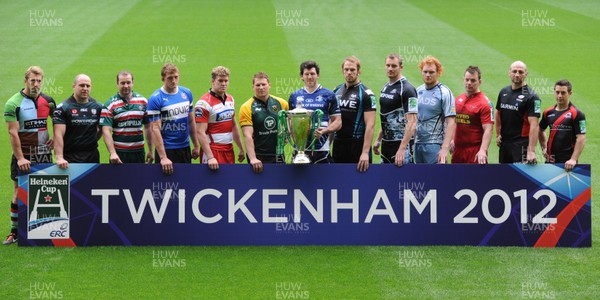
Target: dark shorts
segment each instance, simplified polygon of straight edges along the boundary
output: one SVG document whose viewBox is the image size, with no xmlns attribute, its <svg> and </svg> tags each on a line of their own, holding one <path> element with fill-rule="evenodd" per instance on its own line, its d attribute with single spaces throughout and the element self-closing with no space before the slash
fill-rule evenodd
<svg viewBox="0 0 600 300">
<path fill-rule="evenodd" d="M 401 143 L 401 141 L 382 141 L 381 146 L 381 163 L 385 164 L 388 163 L 394 164 L 396 157 L 395 157 Z M 409 144 L 405 151 L 404 157 L 403 164 L 413 163 L 412 154 L 412 148 Z"/>
<path fill-rule="evenodd" d="M 119 151 L 117 150 L 116 152 L 120 159 L 123 163 L 145 163 L 145 150 L 132 152 Z"/>
<path fill-rule="evenodd" d="M 259 155 L 257 154 L 256 156 L 263 164 L 268 163 L 281 164 L 285 163 L 285 160 L 283 155 Z M 250 159 L 246 155 L 248 163 L 250 163 Z"/>
<path fill-rule="evenodd" d="M 502 141 L 499 150 L 499 163 L 521 163 L 525 161 L 527 156 L 527 150 L 529 141 L 527 137 L 519 140 L 509 141 Z"/>
<path fill-rule="evenodd" d="M 72 163 L 100 163 L 100 157 L 98 149 L 97 148 L 95 149 L 86 151 L 68 152 L 63 153 L 63 157 L 67 162 Z"/>
<path fill-rule="evenodd" d="M 363 139 L 351 139 L 347 140 L 335 139 L 333 145 L 333 158 L 335 163 L 358 163 L 360 159 L 362 153 L 363 143 Z M 369 163 L 372 163 L 372 154 L 370 149 L 369 152 Z"/>
<path fill-rule="evenodd" d="M 172 163 L 191 163 L 192 159 L 191 154 L 191 150 L 188 146 L 183 148 L 171 149 L 165 149 L 166 154 L 168 159 L 172 161 Z M 155 163 L 160 164 L 160 157 L 159 157 L 157 152 L 155 152 Z"/>
</svg>

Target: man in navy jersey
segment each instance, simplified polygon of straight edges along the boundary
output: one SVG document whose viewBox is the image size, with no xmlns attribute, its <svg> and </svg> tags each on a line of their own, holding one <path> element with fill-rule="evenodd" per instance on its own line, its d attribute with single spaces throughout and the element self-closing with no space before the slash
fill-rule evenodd
<svg viewBox="0 0 600 300">
<path fill-rule="evenodd" d="M 196 160 L 199 156 L 199 144 L 195 132 L 196 132 L 193 109 L 193 98 L 192 93 L 189 89 L 178 85 L 179 81 L 179 71 L 176 65 L 168 63 L 161 68 L 161 79 L 163 82 L 163 86 L 153 93 L 149 99 L 148 104 L 148 115 L 150 123 L 150 129 L 152 133 L 152 140 L 156 148 L 155 162 L 161 164 L 162 170 L 165 174 L 173 174 L 173 163 L 191 163 L 192 158 Z M 190 138 L 192 141 L 193 145 L 193 149 L 190 153 Z"/>
<path fill-rule="evenodd" d="M 500 91 L 497 99 L 496 110 L 496 130 L 497 138 L 496 143 L 499 148 L 499 163 L 505 163 L 526 162 L 532 164 L 537 162 L 535 151 L 538 135 L 538 126 L 541 109 L 541 101 L 538 95 L 527 85 L 526 80 L 528 74 L 526 65 L 521 61 L 516 61 L 511 64 L 509 71 L 509 75 L 511 79 L 511 84 Z"/>
<path fill-rule="evenodd" d="M 56 159 L 56 163 L 59 168 L 65 169 L 69 167 L 69 162 L 74 163 L 100 163 L 100 158 L 98 148 L 98 140 L 101 136 L 101 130 L 99 126 L 101 112 L 103 105 L 90 96 L 92 85 L 90 77 L 84 74 L 80 74 L 76 76 L 73 86 L 74 92 L 72 96 L 59 104 L 53 114 L 54 134 L 54 147 Z"/>
<path fill-rule="evenodd" d="M 306 152 L 313 163 L 330 163 L 334 162 L 330 154 L 329 136 L 341 128 L 340 110 L 334 93 L 330 90 L 321 86 L 318 82 L 320 71 L 319 65 L 314 61 L 309 60 L 300 64 L 300 76 L 304 82 L 305 86 L 291 94 L 288 101 L 290 109 L 294 109 L 300 104 L 304 108 L 308 110 L 315 110 L 319 109 L 323 112 L 323 116 L 320 127 L 314 131 L 316 140 L 314 146 L 315 151 L 311 151 L 308 147 Z M 312 141 L 309 139 L 306 146 Z"/>
<path fill-rule="evenodd" d="M 13 180 L 13 194 L 10 207 L 11 231 L 2 244 L 9 245 L 18 241 L 18 171 L 26 173 L 30 172 L 32 163 L 52 163 L 51 150 L 53 142 L 49 135 L 47 119 L 51 116 L 56 106 L 53 98 L 41 92 L 44 72 L 39 66 L 31 66 L 26 70 L 24 78 L 25 87 L 11 97 L 5 104 L 4 116 L 8 129 L 12 151 L 10 178 Z"/>
<path fill-rule="evenodd" d="M 358 79 L 361 72 L 359 59 L 353 55 L 345 59 L 342 64 L 342 72 L 345 78 L 345 83 L 340 85 L 334 90 L 341 112 L 342 127 L 335 134 L 333 149 L 333 157 L 335 163 L 358 163 L 357 168 L 358 172 L 366 172 L 372 160 L 371 151 L 371 146 L 374 133 L 376 114 L 376 98 L 373 92 Z"/>
<path fill-rule="evenodd" d="M 555 83 L 554 92 L 557 104 L 545 110 L 542 115 L 542 119 L 539 125 L 539 141 L 547 163 L 565 163 L 564 167 L 566 171 L 571 171 L 576 165 L 585 145 L 586 122 L 584 113 L 572 104 L 570 100 L 572 93 L 572 84 L 567 80 L 560 80 Z M 547 139 L 546 132 L 546 127 L 550 127 L 550 135 Z"/>
<path fill-rule="evenodd" d="M 381 154 L 382 163 L 392 163 L 398 166 L 402 166 L 405 164 L 412 163 L 411 142 L 416 129 L 418 106 L 416 88 L 402 75 L 403 63 L 402 58 L 397 54 L 389 54 L 385 61 L 386 72 L 388 79 L 381 91 L 380 102 L 380 109 L 381 127 L 376 141 L 373 147 L 375 154 Z M 378 150 L 381 144 L 381 151 Z"/>
</svg>

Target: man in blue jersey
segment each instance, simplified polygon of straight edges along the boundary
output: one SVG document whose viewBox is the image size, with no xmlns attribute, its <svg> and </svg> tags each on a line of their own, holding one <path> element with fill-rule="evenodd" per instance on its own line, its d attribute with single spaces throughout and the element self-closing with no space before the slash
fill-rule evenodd
<svg viewBox="0 0 600 300">
<path fill-rule="evenodd" d="M 439 60 L 432 56 L 426 56 L 419 64 L 424 84 L 417 88 L 418 102 L 418 117 L 415 146 L 415 163 L 442 164 L 446 164 L 450 143 L 454 135 L 456 125 L 455 120 L 456 111 L 455 106 L 454 97 L 450 89 L 438 80 L 443 72 L 443 68 Z"/>
<path fill-rule="evenodd" d="M 160 163 L 165 174 L 173 174 L 173 163 L 191 163 L 192 158 L 196 160 L 199 156 L 199 144 L 195 134 L 195 126 L 193 110 L 193 98 L 192 93 L 189 89 L 178 85 L 179 81 L 179 71 L 176 65 L 168 63 L 161 68 L 161 78 L 163 82 L 163 86 L 152 94 L 149 100 L 147 113 L 149 118 L 152 135 L 152 140 L 156 148 L 155 163 Z M 193 145 L 193 149 L 190 153 L 190 138 L 192 141 Z"/>
<path fill-rule="evenodd" d="M 341 129 L 341 113 L 334 93 L 330 90 L 321 86 L 318 82 L 320 71 L 319 65 L 314 61 L 309 60 L 300 64 L 300 75 L 305 84 L 305 86 L 291 94 L 288 102 L 291 110 L 300 105 L 307 110 L 315 110 L 319 109 L 324 112 L 320 127 L 314 131 L 316 140 L 314 146 L 315 151 L 310 151 L 310 149 L 306 149 L 310 160 L 314 163 L 331 163 L 334 161 L 330 155 L 329 135 Z M 308 140 L 307 146 L 312 141 Z"/>
<path fill-rule="evenodd" d="M 389 80 L 382 89 L 380 99 L 380 104 L 381 128 L 374 146 L 374 150 L 375 154 L 381 154 L 382 163 L 393 163 L 398 166 L 401 166 L 412 162 L 411 142 L 416 129 L 417 119 L 418 105 L 416 89 L 402 74 L 402 58 L 397 54 L 389 54 L 385 60 L 386 73 Z M 381 151 L 378 150 L 381 144 Z"/>
<path fill-rule="evenodd" d="M 366 172 L 372 160 L 371 151 L 371 146 L 374 133 L 376 114 L 376 98 L 373 92 L 359 80 L 360 70 L 360 62 L 358 58 L 354 56 L 350 56 L 345 59 L 342 64 L 342 72 L 345 78 L 345 83 L 340 85 L 334 90 L 341 112 L 342 125 L 340 130 L 335 133 L 333 149 L 333 155 L 335 163 L 358 163 L 357 168 L 359 172 Z"/>
</svg>

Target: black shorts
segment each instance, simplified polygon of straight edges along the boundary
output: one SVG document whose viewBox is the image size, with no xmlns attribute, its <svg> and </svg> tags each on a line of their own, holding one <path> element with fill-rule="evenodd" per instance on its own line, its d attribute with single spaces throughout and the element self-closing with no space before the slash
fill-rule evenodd
<svg viewBox="0 0 600 300">
<path fill-rule="evenodd" d="M 100 157 L 98 149 L 96 149 L 98 148 L 86 151 L 66 152 L 63 155 L 63 157 L 67 162 L 72 163 L 100 163 Z"/>
<path fill-rule="evenodd" d="M 168 159 L 173 163 L 191 163 L 192 159 L 191 154 L 191 150 L 188 146 L 183 148 L 171 149 L 165 149 L 166 154 Z M 160 164 L 160 158 L 157 152 L 155 152 L 155 163 Z"/>
<path fill-rule="evenodd" d="M 141 150 L 143 151 L 128 152 L 122 151 L 116 151 L 116 152 L 120 159 L 123 163 L 145 163 L 145 151 Z"/>
<path fill-rule="evenodd" d="M 528 138 L 522 138 L 522 139 L 511 141 L 506 141 L 502 140 L 499 150 L 499 163 L 521 163 L 526 161 L 527 155 L 527 150 L 529 141 Z"/>
<path fill-rule="evenodd" d="M 268 163 L 281 164 L 285 163 L 285 160 L 283 155 L 259 155 L 257 154 L 256 156 L 263 164 Z M 248 163 L 250 163 L 250 159 L 246 155 Z"/>
<path fill-rule="evenodd" d="M 335 163 L 358 163 L 360 159 L 362 153 L 363 143 L 363 139 L 351 139 L 345 140 L 339 139 L 335 139 L 333 145 L 333 159 Z M 369 163 L 372 163 L 372 154 L 370 148 L 369 153 Z"/>
</svg>

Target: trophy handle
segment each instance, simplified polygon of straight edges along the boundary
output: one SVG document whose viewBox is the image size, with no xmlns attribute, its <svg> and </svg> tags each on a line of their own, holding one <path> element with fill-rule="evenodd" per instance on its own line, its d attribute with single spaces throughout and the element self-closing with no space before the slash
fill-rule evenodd
<svg viewBox="0 0 600 300">
<path fill-rule="evenodd" d="M 323 114 L 323 110 L 317 109 L 312 113 L 311 118 L 311 123 L 309 136 L 311 136 L 311 142 L 307 148 L 310 148 L 312 152 L 314 149 L 315 143 L 317 139 L 314 136 L 314 131 L 320 127 L 321 125 L 322 118 Z"/>
</svg>

